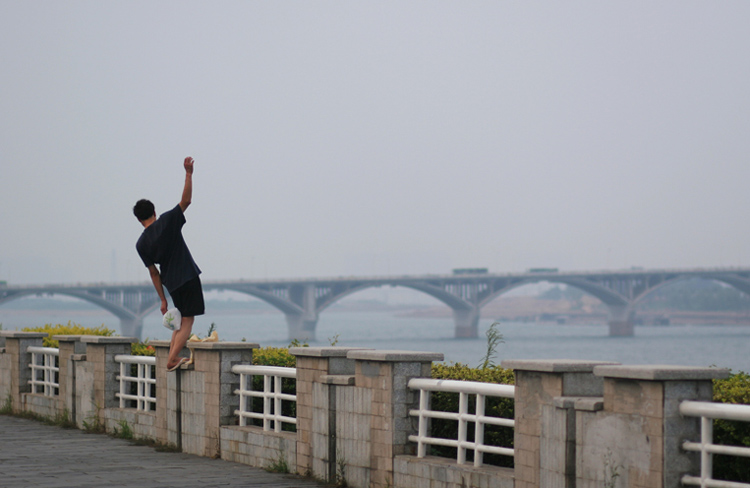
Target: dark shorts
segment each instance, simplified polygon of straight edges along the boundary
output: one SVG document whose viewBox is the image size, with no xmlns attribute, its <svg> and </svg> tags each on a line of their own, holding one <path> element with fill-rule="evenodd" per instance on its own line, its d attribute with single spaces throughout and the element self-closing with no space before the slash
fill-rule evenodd
<svg viewBox="0 0 750 488">
<path fill-rule="evenodd" d="M 180 312 L 183 317 L 190 317 L 205 314 L 205 307 L 201 283 L 199 277 L 196 277 L 182 285 L 170 293 L 174 305 Z"/>
</svg>

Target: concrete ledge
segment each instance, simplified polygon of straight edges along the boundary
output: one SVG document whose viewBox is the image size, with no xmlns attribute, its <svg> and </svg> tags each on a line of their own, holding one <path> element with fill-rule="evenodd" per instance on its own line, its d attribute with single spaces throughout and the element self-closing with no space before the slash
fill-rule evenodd
<svg viewBox="0 0 750 488">
<path fill-rule="evenodd" d="M 393 350 L 354 350 L 347 353 L 347 358 L 358 360 L 393 362 L 421 362 L 444 361 L 444 353 L 407 351 Z"/>
<path fill-rule="evenodd" d="M 11 338 L 33 339 L 36 338 L 44 338 L 48 336 L 48 333 L 44 332 L 34 332 L 12 331 L 0 331 L 0 337 Z"/>
<path fill-rule="evenodd" d="M 370 350 L 366 348 L 353 347 L 294 347 L 289 349 L 289 353 L 295 356 L 310 357 L 342 357 L 346 358 L 349 351 L 360 350 Z"/>
<path fill-rule="evenodd" d="M 450 487 L 468 486 L 480 487 L 513 488 L 515 484 L 515 475 L 513 469 L 487 465 L 477 468 L 470 463 L 458 465 L 456 459 L 431 456 L 420 458 L 409 455 L 397 455 L 393 457 L 394 486 L 423 487 L 433 486 Z"/>
<path fill-rule="evenodd" d="M 229 342 L 225 341 L 213 342 L 191 342 L 187 341 L 187 347 L 192 349 L 213 350 L 247 350 L 260 348 L 259 343 L 241 342 Z M 170 346 L 168 342 L 166 346 Z"/>
<path fill-rule="evenodd" d="M 609 378 L 617 378 L 643 380 L 664 381 L 679 381 L 724 379 L 730 376 L 729 369 L 686 366 L 662 365 L 629 365 L 627 366 L 598 366 L 594 368 L 594 375 Z"/>
<path fill-rule="evenodd" d="M 355 376 L 351 375 L 322 375 L 320 378 L 320 382 L 324 384 L 343 386 L 351 386 L 355 384 Z"/>
<path fill-rule="evenodd" d="M 620 363 L 614 362 L 562 359 L 540 360 L 527 360 L 509 359 L 501 361 L 501 366 L 508 369 L 540 372 L 563 373 L 573 372 L 578 373 L 589 373 L 593 372 L 595 367 L 606 365 L 619 365 Z"/>
<path fill-rule="evenodd" d="M 130 344 L 138 342 L 138 339 L 133 337 L 109 337 L 105 336 L 83 335 L 80 340 L 81 342 L 89 344 Z"/>
<path fill-rule="evenodd" d="M 73 342 L 80 341 L 83 336 L 84 335 L 54 335 L 51 339 L 58 340 L 58 342 Z"/>
<path fill-rule="evenodd" d="M 579 410 L 584 411 L 599 411 L 603 409 L 603 397 L 555 397 L 553 400 L 553 405 L 558 408 Z"/>
</svg>

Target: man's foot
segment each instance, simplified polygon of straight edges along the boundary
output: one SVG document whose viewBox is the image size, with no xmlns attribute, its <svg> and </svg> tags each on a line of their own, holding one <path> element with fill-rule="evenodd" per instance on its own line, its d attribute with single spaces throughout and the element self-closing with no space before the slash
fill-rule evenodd
<svg viewBox="0 0 750 488">
<path fill-rule="evenodd" d="M 181 357 L 176 363 L 171 366 L 167 365 L 167 371 L 170 372 L 177 370 L 181 365 L 187 362 L 188 362 L 188 358 Z"/>
</svg>

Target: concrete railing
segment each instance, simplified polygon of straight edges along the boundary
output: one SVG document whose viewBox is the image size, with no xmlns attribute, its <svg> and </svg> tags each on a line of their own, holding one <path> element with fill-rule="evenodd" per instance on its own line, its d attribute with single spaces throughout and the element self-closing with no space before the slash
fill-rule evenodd
<svg viewBox="0 0 750 488">
<path fill-rule="evenodd" d="M 695 402 L 711 402 L 713 379 L 728 376 L 727 370 L 668 366 L 624 366 L 613 363 L 562 360 L 504 361 L 503 366 L 515 370 L 513 468 L 479 465 L 418 453 L 418 443 L 426 440 L 424 424 L 420 431 L 419 416 L 430 418 L 418 390 L 435 388 L 431 375 L 432 362 L 444 359 L 442 354 L 326 347 L 291 348 L 289 352 L 296 356 L 296 432 L 265 430 L 260 426 L 239 426 L 241 379 L 245 367 L 252 364 L 254 343 L 189 343 L 195 362 L 171 374 L 166 371 L 169 341 L 155 341 L 155 385 L 142 381 L 155 391 L 155 410 L 121 409 L 121 366 L 115 358 L 128 355 L 134 339 L 86 336 L 59 336 L 59 395 L 50 397 L 31 391 L 31 351 L 41 346 L 44 334 L 0 331 L 5 347 L 0 350 L 0 401 L 15 411 L 27 411 L 51 417 L 65 413 L 82 428 L 95 422 L 112 432 L 127 422 L 135 436 L 178 446 L 185 452 L 263 467 L 285 465 L 292 471 L 359 488 L 439 486 L 444 487 L 495 486 L 504 488 L 597 486 L 677 488 L 701 471 L 700 456 L 691 449 L 701 434 L 701 419 L 688 412 Z M 495 422 L 479 411 L 471 412 L 462 407 L 458 419 L 467 425 Z M 494 394 L 497 385 L 483 385 L 478 395 Z M 476 443 L 462 443 L 465 448 L 485 450 Z M 268 407 L 279 414 L 278 406 L 271 400 Z M 472 388 L 463 383 L 455 389 Z"/>
</svg>

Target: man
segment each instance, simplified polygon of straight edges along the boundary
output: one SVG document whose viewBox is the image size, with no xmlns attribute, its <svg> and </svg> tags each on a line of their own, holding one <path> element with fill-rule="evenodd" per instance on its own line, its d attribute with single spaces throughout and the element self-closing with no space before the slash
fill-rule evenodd
<svg viewBox="0 0 750 488">
<path fill-rule="evenodd" d="M 137 242 L 136 248 L 148 271 L 161 302 L 160 310 L 164 315 L 169 307 L 162 287 L 167 288 L 174 304 L 182 316 L 180 327 L 173 332 L 167 365 L 168 371 L 174 371 L 188 359 L 178 357 L 190 337 L 195 316 L 204 314 L 205 310 L 202 288 L 199 276 L 201 272 L 191 256 L 181 232 L 182 227 L 186 222 L 184 213 L 192 201 L 192 180 L 194 161 L 191 156 L 184 159 L 185 182 L 181 200 L 173 209 L 166 212 L 157 219 L 153 203 L 144 199 L 138 201 L 132 210 L 145 229 Z"/>
</svg>

